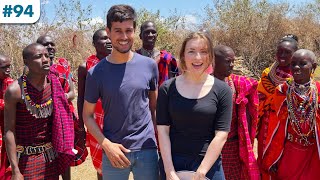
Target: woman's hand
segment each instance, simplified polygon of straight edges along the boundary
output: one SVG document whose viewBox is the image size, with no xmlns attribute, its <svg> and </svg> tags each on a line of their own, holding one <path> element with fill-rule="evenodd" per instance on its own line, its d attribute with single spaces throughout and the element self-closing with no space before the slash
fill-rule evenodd
<svg viewBox="0 0 320 180">
<path fill-rule="evenodd" d="M 167 173 L 166 174 L 166 180 L 180 180 L 180 179 L 176 173 L 176 171 L 171 171 Z"/>
<path fill-rule="evenodd" d="M 206 176 L 205 175 L 207 174 L 198 170 L 194 173 L 194 174 L 192 178 L 192 180 L 205 180 L 206 178 Z"/>
</svg>

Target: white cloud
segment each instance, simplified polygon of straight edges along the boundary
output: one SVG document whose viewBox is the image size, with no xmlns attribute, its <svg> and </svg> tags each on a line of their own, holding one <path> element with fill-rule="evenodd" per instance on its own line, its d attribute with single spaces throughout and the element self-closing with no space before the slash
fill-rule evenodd
<svg viewBox="0 0 320 180">
<path fill-rule="evenodd" d="M 185 20 L 185 23 L 188 24 L 193 24 L 193 25 L 197 24 L 197 17 L 193 15 L 186 15 L 184 16 Z"/>
<path fill-rule="evenodd" d="M 181 20 L 180 19 L 178 23 L 180 28 L 188 30 L 192 30 L 196 29 L 198 24 L 198 20 L 197 17 L 191 14 L 186 14 L 188 15 L 183 16 Z"/>
</svg>

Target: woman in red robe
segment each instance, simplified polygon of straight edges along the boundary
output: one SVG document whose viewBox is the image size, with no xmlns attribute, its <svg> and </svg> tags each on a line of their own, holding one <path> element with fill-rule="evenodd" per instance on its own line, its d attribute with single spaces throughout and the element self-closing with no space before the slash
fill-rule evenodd
<svg viewBox="0 0 320 180">
<path fill-rule="evenodd" d="M 294 180 L 306 179 L 311 180 L 319 179 L 320 165 L 320 154 L 319 137 L 320 119 L 319 100 L 318 96 L 320 89 L 320 83 L 316 82 L 311 78 L 316 66 L 316 56 L 312 51 L 304 49 L 300 49 L 293 54 L 291 65 L 291 70 L 293 78 L 278 87 L 272 97 L 273 99 L 270 112 L 270 118 L 266 142 L 266 148 L 262 156 L 262 168 L 270 173 L 273 179 L 279 179 L 283 180 L 287 179 Z"/>
</svg>

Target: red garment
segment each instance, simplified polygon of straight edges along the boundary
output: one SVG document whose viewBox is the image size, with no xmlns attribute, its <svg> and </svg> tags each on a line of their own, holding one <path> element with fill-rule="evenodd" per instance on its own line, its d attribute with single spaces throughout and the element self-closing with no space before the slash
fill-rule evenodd
<svg viewBox="0 0 320 180">
<path fill-rule="evenodd" d="M 9 167 L 8 159 L 6 153 L 5 144 L 2 137 L 3 137 L 4 133 L 4 95 L 7 88 L 13 81 L 14 80 L 9 77 L 2 80 L 0 80 L 0 88 L 1 86 L 0 95 L 0 177 L 2 177 L 6 180 L 9 180 L 11 177 L 11 170 Z"/>
<path fill-rule="evenodd" d="M 284 80 L 291 77 L 290 72 L 285 72 L 288 70 L 282 70 L 278 67 L 278 63 L 275 62 L 270 68 L 266 68 L 262 73 L 258 86 L 259 100 L 259 113 L 257 133 L 258 147 L 258 163 L 260 167 L 261 167 L 262 156 L 264 149 L 265 151 L 267 133 L 269 122 L 269 114 L 271 106 L 271 104 L 273 104 L 272 96 L 275 91 L 276 87 L 280 85 L 275 82 L 273 82 L 271 77 L 275 77 L 278 82 L 281 80 L 281 84 L 282 83 L 286 81 Z M 266 172 L 261 168 L 260 169 L 260 170 L 262 174 L 262 178 L 264 179 L 268 179 L 270 178 L 267 172 Z"/>
<path fill-rule="evenodd" d="M 158 83 L 159 86 L 165 81 L 169 79 L 178 75 L 178 69 L 177 62 L 174 56 L 170 53 L 165 50 L 161 50 L 160 53 L 160 59 L 158 63 L 159 78 Z M 140 48 L 139 50 L 136 50 L 137 53 L 143 55 L 143 54 Z"/>
<path fill-rule="evenodd" d="M 315 138 L 310 135 L 310 141 L 314 143 L 313 145 L 303 146 L 297 142 L 292 142 L 288 140 L 289 136 L 289 133 L 294 136 L 298 136 L 292 128 L 288 114 L 288 110 L 286 102 L 286 94 L 291 80 L 277 88 L 275 93 L 272 98 L 273 98 L 272 110 L 271 110 L 270 114 L 268 131 L 266 141 L 266 147 L 262 157 L 262 168 L 271 174 L 273 179 L 280 179 L 305 180 L 303 179 L 314 180 L 319 179 L 320 165 L 320 146 L 319 142 L 320 132 L 319 130 L 320 126 L 320 108 L 316 113 L 316 125 L 314 130 L 315 134 Z M 316 81 L 317 92 L 320 93 L 320 84 Z M 307 131 L 301 123 L 301 130 L 303 134 Z M 318 99 L 317 106 L 320 102 L 319 97 Z M 275 169 L 275 174 L 271 171 Z"/>
<path fill-rule="evenodd" d="M 70 110 L 71 110 L 73 116 L 75 137 L 74 147 L 77 151 L 74 162 L 70 165 L 72 166 L 76 166 L 81 164 L 85 161 L 88 154 L 88 152 L 86 148 L 84 138 L 82 133 L 85 133 L 84 130 L 83 122 L 80 122 L 72 102 L 68 100 Z M 68 93 L 70 90 L 69 79 L 70 79 L 75 82 L 75 81 L 71 73 L 71 69 L 69 64 L 67 60 L 64 58 L 58 58 L 56 63 L 51 66 L 58 73 L 58 77 L 62 87 L 65 93 Z"/>
<path fill-rule="evenodd" d="M 95 168 L 99 174 L 102 174 L 102 149 L 100 145 L 94 137 L 88 132 L 87 133 L 87 144 L 89 144 L 92 161 Z M 102 132 L 103 128 L 104 112 L 102 107 L 102 103 L 100 99 L 99 99 L 96 104 L 95 111 L 95 119 L 97 124 Z M 100 62 L 100 60 L 95 56 L 97 55 L 90 55 L 86 60 L 86 67 L 87 71 L 94 66 Z"/>
<path fill-rule="evenodd" d="M 256 134 L 256 130 L 258 118 L 258 96 L 256 88 L 257 88 L 257 81 L 253 79 L 242 76 L 232 74 L 229 78 L 229 80 L 231 79 L 234 85 L 234 90 L 233 107 L 233 116 L 231 126 L 231 130 L 228 136 L 228 139 L 222 151 L 222 161 L 225 174 L 227 180 L 232 179 L 246 179 L 255 180 L 259 179 L 260 175 L 258 166 L 254 155 L 253 148 L 254 139 Z"/>
<path fill-rule="evenodd" d="M 30 114 L 26 107 L 25 103 L 17 103 L 16 116 L 16 144 L 22 146 L 29 146 L 42 145 L 48 143 L 52 141 L 52 133 L 51 135 L 53 120 L 53 116 L 45 118 L 36 118 Z M 19 159 L 19 163 L 18 165 L 21 173 L 24 177 L 24 179 L 59 179 L 59 174 L 57 171 L 58 168 L 56 159 L 52 162 L 46 162 L 45 158 L 44 153 L 40 154 L 27 156 L 21 156 Z M 43 90 L 39 91 L 30 84 L 27 79 L 27 91 L 33 101 L 38 104 L 42 104 L 51 98 L 50 86 L 46 86 Z"/>
<path fill-rule="evenodd" d="M 58 165 L 58 172 L 61 174 L 65 172 L 66 168 L 68 168 L 75 159 L 75 155 L 72 150 L 74 147 L 74 125 L 72 115 L 72 113 L 69 108 L 67 99 L 65 97 L 64 92 L 59 81 L 53 73 L 56 73 L 54 72 L 49 73 L 48 77 L 51 83 L 52 94 L 53 104 L 53 116 L 52 137 L 52 142 L 53 146 L 58 153 L 58 159 L 57 157 Z"/>
</svg>

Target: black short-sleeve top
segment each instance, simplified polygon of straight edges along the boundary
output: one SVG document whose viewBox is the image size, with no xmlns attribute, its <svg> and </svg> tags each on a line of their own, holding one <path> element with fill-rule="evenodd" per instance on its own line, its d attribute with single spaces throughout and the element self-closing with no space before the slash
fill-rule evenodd
<svg viewBox="0 0 320 180">
<path fill-rule="evenodd" d="M 157 125 L 165 125 L 170 126 L 170 132 L 171 150 L 172 154 L 197 155 L 203 155 L 205 154 L 210 143 L 215 135 L 215 131 L 229 131 L 232 115 L 232 93 L 230 88 L 225 82 L 215 78 L 214 80 L 214 84 L 208 94 L 201 98 L 197 99 L 191 99 L 183 97 L 178 91 L 176 87 L 176 79 L 174 78 L 163 83 L 159 89 L 157 104 Z"/>
</svg>

